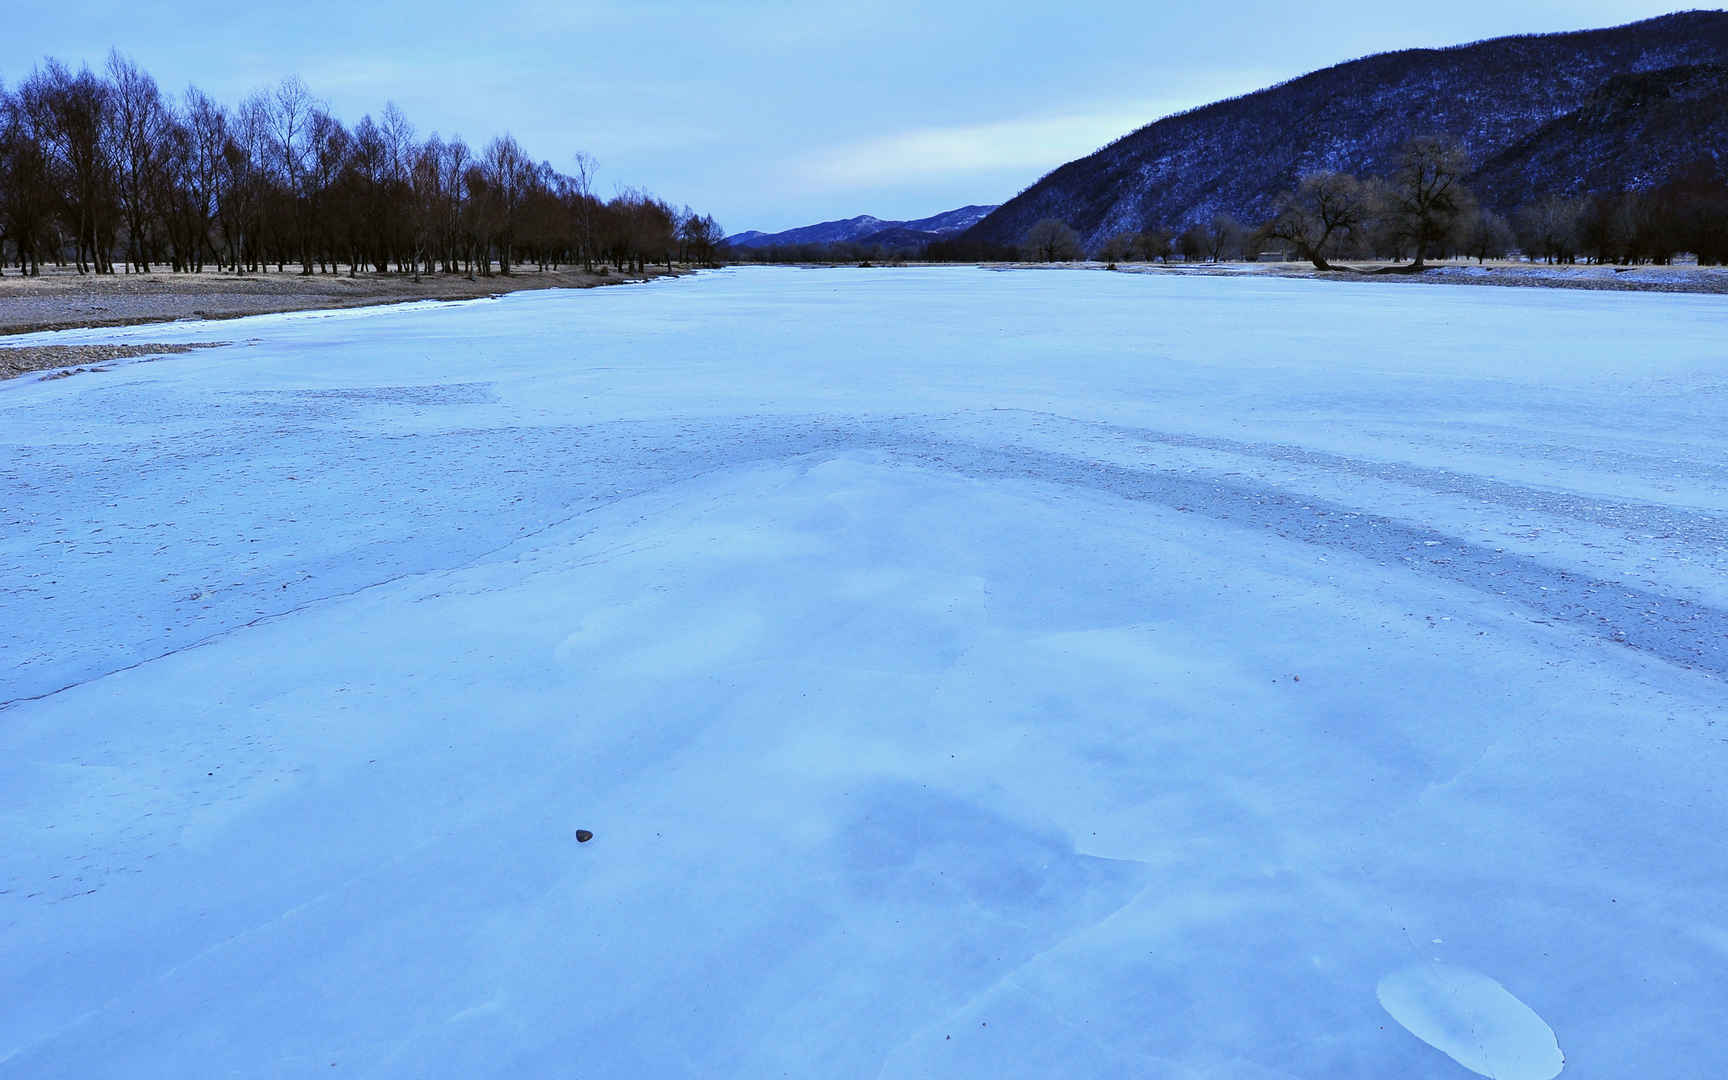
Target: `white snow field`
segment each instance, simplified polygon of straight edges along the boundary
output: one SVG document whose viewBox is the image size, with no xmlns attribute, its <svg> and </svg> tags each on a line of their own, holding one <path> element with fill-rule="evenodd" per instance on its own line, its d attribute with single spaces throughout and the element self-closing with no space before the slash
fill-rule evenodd
<svg viewBox="0 0 1728 1080">
<path fill-rule="evenodd" d="M 737 271 L 597 291 L 38 336 L 30 340 L 233 341 L 224 347 L 0 391 L 0 1077 L 959 1077 L 1720 1079 L 1728 1062 L 1728 303 L 1713 297 L 955 268 Z"/>
</svg>

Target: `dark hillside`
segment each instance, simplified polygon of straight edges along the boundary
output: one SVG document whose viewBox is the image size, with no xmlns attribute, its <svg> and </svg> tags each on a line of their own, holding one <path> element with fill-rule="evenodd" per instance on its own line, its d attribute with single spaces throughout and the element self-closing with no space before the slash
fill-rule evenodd
<svg viewBox="0 0 1728 1080">
<path fill-rule="evenodd" d="M 1660 183 L 1663 169 L 1698 159 L 1697 145 L 1721 147 L 1724 123 L 1714 67 L 1728 64 L 1728 13 L 1699 10 L 1609 29 L 1498 39 L 1440 50 L 1411 50 L 1368 57 L 1313 73 L 1277 86 L 1157 121 L 1090 155 L 1055 170 L 973 227 L 961 239 L 978 244 L 1015 244 L 1038 219 L 1056 217 L 1076 228 L 1090 248 L 1116 232 L 1203 222 L 1222 212 L 1250 222 L 1270 217 L 1276 197 L 1306 173 L 1323 169 L 1385 175 L 1406 137 L 1419 132 L 1456 136 L 1476 162 L 1489 166 L 1483 177 L 1497 202 L 1519 202 L 1522 193 L 1572 185 L 1610 188 Z M 1638 139 L 1637 153 L 1623 153 L 1623 139 Z M 1610 134 L 1597 138 L 1591 125 L 1604 123 Z M 1566 157 L 1576 152 L 1592 155 L 1583 163 Z M 1637 115 L 1654 103 L 1650 119 Z"/>
<path fill-rule="evenodd" d="M 1679 169 L 1705 158 L 1728 166 L 1728 65 L 1701 65 L 1614 77 L 1585 106 L 1555 120 L 1486 161 L 1472 181 L 1483 201 L 1504 210 L 1526 201 L 1538 183 L 1544 192 L 1564 196 L 1623 189 L 1644 191 L 1663 183 Z"/>
</svg>

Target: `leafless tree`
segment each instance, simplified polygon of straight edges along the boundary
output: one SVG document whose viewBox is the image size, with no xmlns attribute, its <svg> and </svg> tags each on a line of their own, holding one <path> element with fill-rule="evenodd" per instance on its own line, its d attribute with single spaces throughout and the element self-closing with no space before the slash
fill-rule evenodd
<svg viewBox="0 0 1728 1080">
<path fill-rule="evenodd" d="M 1460 229 L 1464 251 L 1480 263 L 1490 258 L 1504 258 L 1517 242 L 1511 226 L 1500 215 L 1487 210 L 1477 210 Z"/>
<path fill-rule="evenodd" d="M 155 80 L 117 50 L 111 50 L 106 65 L 110 104 L 107 114 L 108 157 L 115 169 L 117 192 L 125 217 L 129 268 L 149 273 L 146 230 L 155 215 L 151 200 L 158 188 L 157 174 L 164 164 L 159 158 L 171 119 Z"/>
<path fill-rule="evenodd" d="M 1214 262 L 1233 257 L 1241 257 L 1244 253 L 1244 247 L 1248 239 L 1248 231 L 1233 217 L 1227 214 L 1217 214 L 1213 218 L 1208 229 L 1207 256 Z"/>
<path fill-rule="evenodd" d="M 45 145 L 49 137 L 39 128 L 40 118 L 27 108 L 22 95 L 0 92 L 0 243 L 10 240 L 21 272 L 29 277 L 40 273 L 41 261 L 52 230 L 56 190 Z M 0 249 L 0 270 L 4 265 L 4 252 Z"/>
<path fill-rule="evenodd" d="M 186 164 L 182 176 L 187 198 L 194 264 L 188 269 L 202 269 L 202 250 L 208 245 L 211 227 L 224 196 L 223 152 L 229 139 L 227 114 L 221 105 L 194 87 L 189 87 L 184 97 L 183 123 L 188 139 Z"/>
<path fill-rule="evenodd" d="M 593 272 L 596 235 L 595 218 L 598 203 L 592 187 L 598 170 L 598 162 L 592 154 L 579 150 L 573 155 L 572 190 L 575 201 L 574 208 L 581 259 L 586 270 Z"/>
<path fill-rule="evenodd" d="M 1131 256 L 1134 250 L 1135 238 L 1134 234 L 1126 232 L 1119 232 L 1108 236 L 1099 248 L 1098 257 L 1108 263 L 1112 264 L 1125 261 Z"/>
<path fill-rule="evenodd" d="M 111 98 L 109 86 L 86 67 L 75 75 L 51 58 L 20 87 L 20 96 L 37 130 L 41 132 L 52 175 L 59 177 L 66 220 L 73 234 L 77 271 L 112 272 L 109 241 L 115 231 L 112 169 L 105 148 Z"/>
<path fill-rule="evenodd" d="M 724 238 L 724 231 L 711 215 L 699 215 L 686 206 L 680 215 L 680 240 L 684 247 L 687 261 L 713 266 L 717 262 L 719 249 Z"/>
<path fill-rule="evenodd" d="M 482 161 L 495 215 L 498 259 L 501 274 L 511 274 L 515 225 L 527 190 L 532 169 L 532 163 L 515 139 L 507 133 L 493 139 L 487 146 Z"/>
<path fill-rule="evenodd" d="M 1372 189 L 1352 175 L 1336 172 L 1319 172 L 1305 176 L 1297 189 L 1282 198 L 1278 214 L 1266 230 L 1268 236 L 1286 241 L 1295 246 L 1299 254 L 1321 270 L 1335 270 L 1329 260 L 1348 242 L 1358 239 L 1372 221 L 1376 208 Z"/>
<path fill-rule="evenodd" d="M 543 270 L 578 262 L 591 268 L 603 252 L 636 269 L 682 257 L 717 260 L 720 228 L 708 215 L 675 211 L 665 201 L 631 188 L 607 205 L 593 195 L 594 158 L 578 154 L 574 177 L 534 159 L 508 134 L 490 142 L 478 161 L 461 139 L 418 141 L 405 112 L 389 102 L 378 125 L 367 116 L 350 132 L 298 78 L 289 78 L 228 110 L 192 87 L 177 108 L 137 64 L 116 50 L 100 74 L 47 60 L 17 87 L 0 86 L 0 272 L 10 256 L 33 273 L 44 259 L 74 258 L 80 272 L 111 273 L 116 253 L 139 272 L 165 263 L 177 271 L 201 269 L 207 252 L 220 267 L 239 273 L 297 262 L 302 273 L 336 272 L 345 255 L 351 276 L 363 266 L 408 273 L 504 270 L 532 261 Z"/>
<path fill-rule="evenodd" d="M 1442 137 L 1418 137 L 1405 144 L 1391 186 L 1391 207 L 1400 232 L 1412 244 L 1414 256 L 1412 269 L 1422 270 L 1429 250 L 1452 238 L 1457 225 L 1468 216 L 1475 203 L 1461 182 L 1469 167 L 1468 157 L 1456 142 Z"/>
<path fill-rule="evenodd" d="M 1078 235 L 1063 221 L 1047 217 L 1034 224 L 1023 239 L 1023 248 L 1027 258 L 1032 261 L 1045 262 L 1072 261 L 1085 258 Z"/>
<path fill-rule="evenodd" d="M 1181 233 L 1177 240 L 1177 248 L 1184 262 L 1192 262 L 1202 258 L 1210 251 L 1212 244 L 1211 235 L 1204 225 L 1196 224 L 1190 226 Z"/>
<path fill-rule="evenodd" d="M 222 153 L 223 186 L 225 197 L 218 205 L 218 219 L 229 254 L 229 267 L 236 274 L 262 269 L 266 256 L 264 242 L 265 202 L 271 186 L 272 128 L 271 107 L 268 95 L 260 91 L 244 99 L 234 113 Z"/>
<path fill-rule="evenodd" d="M 280 82 L 269 99 L 271 110 L 269 115 L 279 180 L 291 208 L 295 232 L 301 257 L 303 274 L 312 274 L 308 217 L 308 194 L 305 190 L 313 117 L 319 106 L 306 85 L 296 76 L 288 76 Z M 283 269 L 280 249 L 277 269 Z"/>
<path fill-rule="evenodd" d="M 471 201 L 468 179 L 471 165 L 471 153 L 466 143 L 458 136 L 443 144 L 439 160 L 441 177 L 440 188 L 444 195 L 440 216 L 447 261 L 446 270 L 455 273 L 458 261 L 465 261 L 468 274 L 472 276 L 474 246 L 464 223 L 469 214 Z"/>
<path fill-rule="evenodd" d="M 1135 235 L 1135 251 L 1145 261 L 1149 263 L 1158 260 L 1165 260 L 1169 256 L 1173 237 L 1169 230 L 1155 226 L 1144 229 Z"/>
</svg>

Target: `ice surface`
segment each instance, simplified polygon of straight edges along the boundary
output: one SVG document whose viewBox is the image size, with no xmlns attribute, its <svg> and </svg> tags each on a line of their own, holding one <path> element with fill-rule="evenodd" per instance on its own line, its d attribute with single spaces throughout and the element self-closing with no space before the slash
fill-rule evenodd
<svg viewBox="0 0 1728 1080">
<path fill-rule="evenodd" d="M 1035 272 L 759 270 L 579 293 L 99 332 L 103 339 L 234 341 L 235 345 L 58 380 L 0 383 L 0 1003 L 0 1076 L 944 1076 L 1458 1077 L 1565 1056 L 1566 1076 L 1718 1077 L 1728 994 L 1728 793 L 1728 307 L 1714 297 Z"/>
<path fill-rule="evenodd" d="M 1471 970 L 1440 964 L 1418 964 L 1388 975 L 1378 986 L 1378 996 L 1384 1008 L 1407 1030 L 1478 1074 L 1501 1080 L 1552 1080 L 1565 1065 L 1551 1028 L 1536 1014 L 1493 979 Z"/>
</svg>

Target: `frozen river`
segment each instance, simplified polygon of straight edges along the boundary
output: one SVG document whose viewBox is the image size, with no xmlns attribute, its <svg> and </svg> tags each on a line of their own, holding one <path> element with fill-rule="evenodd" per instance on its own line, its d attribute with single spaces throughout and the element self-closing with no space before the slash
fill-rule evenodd
<svg viewBox="0 0 1728 1080">
<path fill-rule="evenodd" d="M 1716 297 L 962 269 L 744 270 L 597 291 L 34 336 L 30 341 L 225 341 L 234 345 L 0 389 L 0 1077 L 965 1077 L 1458 1078 L 1657 1077 L 1720 1077 L 1728 975 L 1728 305 Z"/>
</svg>

